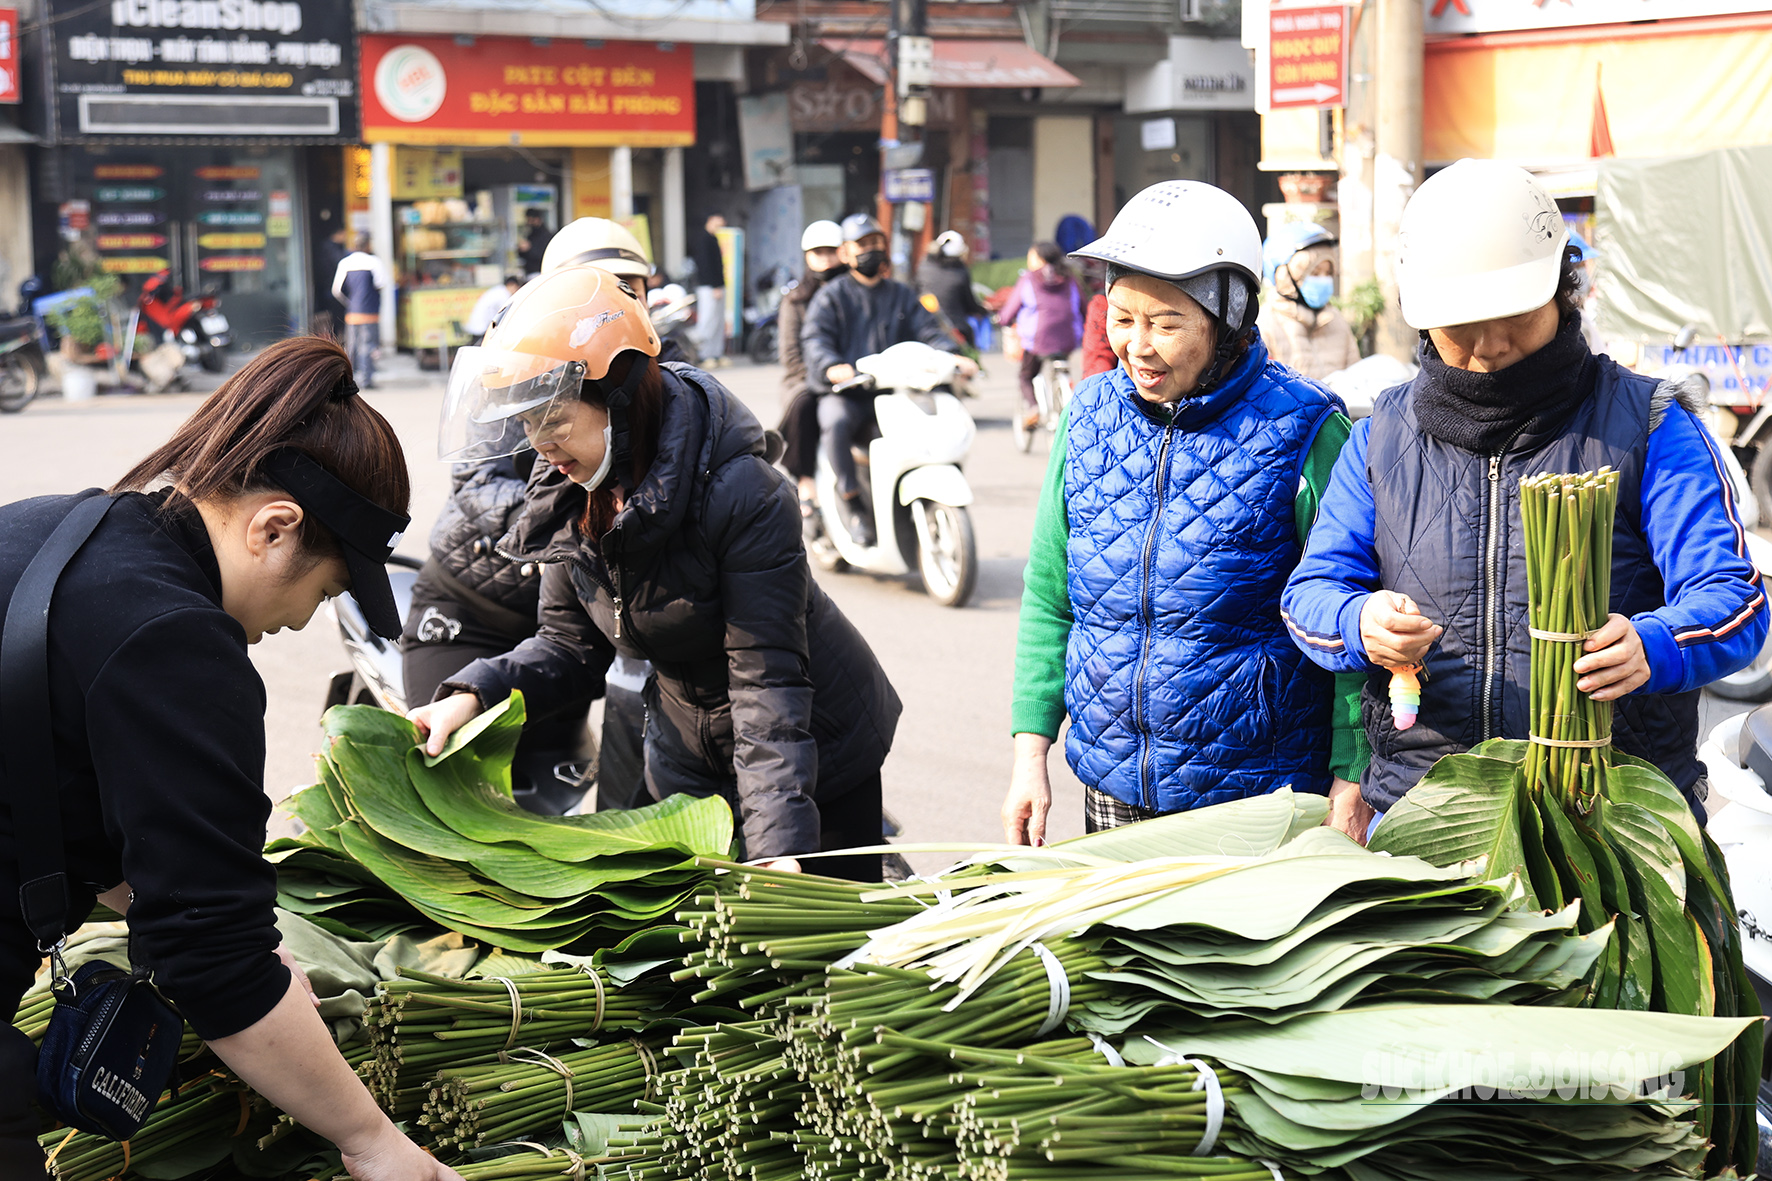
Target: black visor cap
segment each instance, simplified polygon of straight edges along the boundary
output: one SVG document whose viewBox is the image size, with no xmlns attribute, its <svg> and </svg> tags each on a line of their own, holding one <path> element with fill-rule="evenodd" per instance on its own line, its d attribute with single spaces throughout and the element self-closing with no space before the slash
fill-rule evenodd
<svg viewBox="0 0 1772 1181">
<path fill-rule="evenodd" d="M 350 578 L 350 591 L 374 633 L 386 639 L 398 639 L 402 628 L 385 566 L 411 520 L 408 516 L 391 512 L 351 489 L 305 452 L 285 447 L 266 456 L 261 469 L 266 479 L 287 491 L 294 500 L 332 532 L 339 542 Z"/>
</svg>

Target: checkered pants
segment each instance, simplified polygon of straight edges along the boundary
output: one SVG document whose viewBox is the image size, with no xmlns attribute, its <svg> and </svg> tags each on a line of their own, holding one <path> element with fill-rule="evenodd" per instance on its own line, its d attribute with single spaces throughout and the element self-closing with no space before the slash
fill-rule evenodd
<svg viewBox="0 0 1772 1181">
<path fill-rule="evenodd" d="M 1096 789 L 1085 787 L 1084 806 L 1086 831 L 1091 833 L 1111 829 L 1154 818 L 1162 814 L 1158 811 L 1122 802 L 1107 794 Z"/>
</svg>

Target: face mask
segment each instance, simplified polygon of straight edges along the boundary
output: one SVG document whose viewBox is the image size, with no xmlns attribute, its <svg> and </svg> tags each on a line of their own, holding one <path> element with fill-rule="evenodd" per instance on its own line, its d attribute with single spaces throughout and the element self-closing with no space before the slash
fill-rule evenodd
<svg viewBox="0 0 1772 1181">
<path fill-rule="evenodd" d="M 879 250 L 869 250 L 861 253 L 857 258 L 853 268 L 856 272 L 865 277 L 872 278 L 880 274 L 886 263 L 886 252 Z"/>
<path fill-rule="evenodd" d="M 1332 276 L 1324 276 L 1312 275 L 1298 282 L 1298 291 L 1301 302 L 1313 310 L 1320 310 L 1328 306 L 1334 293 L 1334 281 Z"/>
<path fill-rule="evenodd" d="M 603 436 L 605 451 L 599 466 L 590 477 L 574 481 L 588 491 L 593 491 L 600 487 L 610 473 L 613 462 L 612 425 L 607 423 L 603 429 Z"/>
</svg>

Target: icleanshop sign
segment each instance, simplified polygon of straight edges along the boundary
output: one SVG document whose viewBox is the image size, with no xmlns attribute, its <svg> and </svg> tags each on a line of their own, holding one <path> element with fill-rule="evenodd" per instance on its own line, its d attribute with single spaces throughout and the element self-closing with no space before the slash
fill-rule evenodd
<svg viewBox="0 0 1772 1181">
<path fill-rule="evenodd" d="M 314 143 L 355 141 L 358 129 L 355 44 L 351 5 L 327 0 L 48 0 L 42 38 L 48 93 L 46 138 L 62 142 L 148 138 L 221 141 L 270 137 Z"/>
<path fill-rule="evenodd" d="M 20 73 L 20 51 L 18 39 L 18 13 L 16 8 L 0 8 L 0 103 L 18 104 L 21 98 Z"/>
</svg>

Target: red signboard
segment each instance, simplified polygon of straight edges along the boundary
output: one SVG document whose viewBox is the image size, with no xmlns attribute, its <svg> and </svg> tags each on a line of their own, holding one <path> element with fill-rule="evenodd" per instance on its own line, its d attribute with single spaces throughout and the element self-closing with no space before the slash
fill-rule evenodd
<svg viewBox="0 0 1772 1181">
<path fill-rule="evenodd" d="M 1348 10 L 1340 5 L 1275 9 L 1270 14 L 1270 109 L 1344 107 L 1348 69 Z"/>
<path fill-rule="evenodd" d="M 458 38 L 367 35 L 361 37 L 363 140 L 411 145 L 686 146 L 695 141 L 694 58 L 690 45 L 609 41 L 592 50 L 584 41 L 563 39 L 544 43 L 517 37 L 477 37 L 464 46 Z"/>
<path fill-rule="evenodd" d="M 16 8 L 0 8 L 0 103 L 17 103 L 21 101 L 20 66 L 21 52 L 18 31 L 18 13 Z"/>
</svg>

